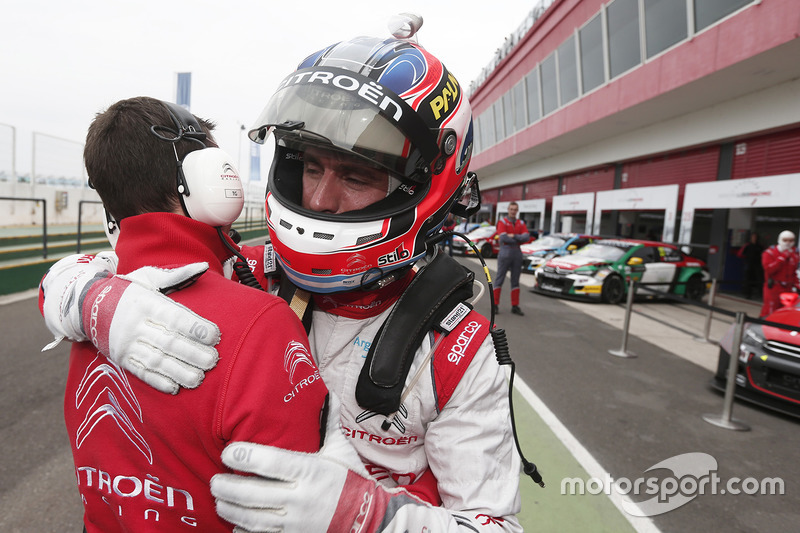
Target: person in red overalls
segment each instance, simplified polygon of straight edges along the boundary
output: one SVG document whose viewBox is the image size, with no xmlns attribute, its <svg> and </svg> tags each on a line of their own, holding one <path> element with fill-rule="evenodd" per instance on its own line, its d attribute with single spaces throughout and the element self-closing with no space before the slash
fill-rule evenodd
<svg viewBox="0 0 800 533">
<path fill-rule="evenodd" d="M 524 222 L 517 218 L 519 207 L 516 202 L 511 202 L 508 207 L 508 216 L 501 219 L 496 226 L 500 241 L 500 250 L 498 254 L 496 279 L 494 289 L 493 300 L 495 312 L 498 311 L 502 286 L 505 279 L 506 272 L 510 270 L 511 297 L 512 313 L 518 315 L 525 316 L 519 305 L 519 284 L 522 262 L 522 254 L 519 245 L 529 240 L 529 232 Z"/>
<path fill-rule="evenodd" d="M 800 290 L 800 282 L 798 278 L 797 270 L 800 263 L 800 255 L 795 244 L 795 234 L 790 231 L 782 231 L 779 236 L 777 244 L 771 246 L 763 252 L 761 259 L 764 272 L 763 305 L 759 317 L 765 317 L 782 307 L 780 297 L 781 293 Z"/>
</svg>

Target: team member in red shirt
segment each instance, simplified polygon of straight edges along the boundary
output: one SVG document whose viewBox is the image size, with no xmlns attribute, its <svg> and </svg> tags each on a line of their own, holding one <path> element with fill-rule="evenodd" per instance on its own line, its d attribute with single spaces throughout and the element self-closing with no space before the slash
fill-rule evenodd
<svg viewBox="0 0 800 533">
<path fill-rule="evenodd" d="M 89 129 L 84 155 L 89 177 L 108 211 L 123 227 L 116 244 L 117 272 L 123 275 L 139 270 L 130 282 L 164 281 L 166 270 L 203 261 L 207 266 L 190 285 L 170 293 L 169 298 L 218 324 L 220 333 L 199 318 L 194 327 L 219 341 L 217 366 L 206 374 L 203 386 L 175 395 L 163 394 L 98 353 L 90 341 L 73 344 L 65 397 L 65 419 L 72 448 L 78 487 L 85 509 L 84 523 L 87 533 L 111 533 L 117 531 L 231 531 L 234 526 L 217 516 L 209 485 L 213 475 L 231 471 L 222 463 L 221 452 L 230 441 L 248 440 L 304 452 L 318 451 L 321 437 L 320 419 L 327 390 L 312 359 L 302 325 L 282 299 L 231 281 L 223 271 L 235 245 L 225 233 L 241 211 L 243 195 L 239 177 L 210 136 L 211 125 L 175 105 L 141 97 L 118 102 L 96 117 Z M 120 315 L 138 304 L 124 286 L 93 283 L 78 291 L 86 314 L 94 317 L 100 308 Z M 109 339 L 91 327 L 87 337 L 107 349 Z M 199 205 L 178 193 L 178 183 L 209 206 Z M 213 190 L 214 202 L 201 190 L 207 183 Z M 40 306 L 48 302 L 42 293 Z"/>
<path fill-rule="evenodd" d="M 266 201 L 271 242 L 266 247 L 241 249 L 256 276 L 281 294 L 308 325 L 310 349 L 328 389 L 341 400 L 339 443 L 327 439 L 320 453 L 302 454 L 248 442 L 231 443 L 222 454 L 227 466 L 256 475 L 219 474 L 211 482 L 219 514 L 249 531 L 468 531 L 516 533 L 521 530 L 518 520 L 520 459 L 514 447 L 505 370 L 498 365 L 488 319 L 460 304 L 449 313 L 450 333 L 424 319 L 447 298 L 451 280 L 464 279 L 465 268 L 441 252 L 432 258 L 433 242 L 449 211 L 467 216 L 479 206 L 475 175 L 467 171 L 472 151 L 472 112 L 460 85 L 437 58 L 412 41 L 361 37 L 332 45 L 307 57 L 281 84 L 250 131 L 251 140 L 262 143 L 272 135 L 276 145 Z M 164 383 L 158 357 L 143 365 L 131 364 L 129 344 L 143 334 L 122 334 L 115 325 L 124 315 L 97 324 L 119 342 L 117 348 L 103 351 L 113 360 L 142 371 L 144 378 L 170 392 L 198 386 L 202 372 L 192 372 L 195 351 L 156 344 L 185 364 Z M 173 303 L 160 300 L 147 308 L 148 321 L 164 324 L 166 330 L 195 338 L 173 319 L 184 314 Z M 84 320 L 63 296 L 64 313 L 48 313 L 50 331 L 75 339 L 81 337 L 74 326 Z M 56 293 L 74 271 L 67 269 L 57 278 L 45 280 Z M 451 265 L 433 282 L 423 282 L 438 264 Z"/>
<path fill-rule="evenodd" d="M 781 308 L 780 293 L 800 290 L 800 283 L 797 272 L 800 261 L 800 256 L 795 245 L 795 235 L 790 231 L 782 231 L 779 236 L 777 244 L 771 246 L 762 253 L 761 259 L 764 272 L 763 303 L 760 316 L 764 317 Z"/>
<path fill-rule="evenodd" d="M 519 306 L 519 298 L 520 292 L 519 285 L 522 263 L 522 254 L 520 248 L 520 244 L 527 242 L 530 237 L 528 230 L 524 222 L 517 218 L 519 207 L 516 202 L 511 202 L 508 207 L 508 215 L 500 220 L 497 225 L 497 231 L 499 235 L 500 245 L 497 261 L 497 270 L 494 291 L 494 300 L 495 312 L 497 312 L 500 302 L 502 286 L 505 280 L 506 273 L 510 270 L 511 299 L 512 312 L 523 317 L 524 313 Z"/>
</svg>

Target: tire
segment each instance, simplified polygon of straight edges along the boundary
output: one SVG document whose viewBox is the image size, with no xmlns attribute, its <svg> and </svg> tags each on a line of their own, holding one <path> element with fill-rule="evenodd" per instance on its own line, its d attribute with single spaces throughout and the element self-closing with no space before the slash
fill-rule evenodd
<svg viewBox="0 0 800 533">
<path fill-rule="evenodd" d="M 492 258 L 493 256 L 493 252 L 492 245 L 488 242 L 483 244 L 480 248 L 480 252 L 482 257 L 485 258 Z"/>
<path fill-rule="evenodd" d="M 689 299 L 697 301 L 701 300 L 705 293 L 705 285 L 702 280 L 701 276 L 697 275 L 693 275 L 687 282 L 685 288 L 685 297 Z"/>
<path fill-rule="evenodd" d="M 611 304 L 619 304 L 625 295 L 625 286 L 621 276 L 614 275 L 609 277 L 604 281 L 601 293 L 601 297 L 604 302 Z"/>
</svg>

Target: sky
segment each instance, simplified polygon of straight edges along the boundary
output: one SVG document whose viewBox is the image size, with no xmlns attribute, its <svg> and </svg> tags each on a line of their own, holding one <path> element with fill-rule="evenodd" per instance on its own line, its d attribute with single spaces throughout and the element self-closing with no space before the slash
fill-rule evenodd
<svg viewBox="0 0 800 533">
<path fill-rule="evenodd" d="M 174 102 L 177 72 L 192 72 L 191 112 L 217 123 L 215 138 L 240 164 L 240 171 L 245 178 L 249 144 L 241 127 L 249 128 L 283 77 L 293 71 L 300 60 L 332 43 L 362 35 L 390 37 L 387 23 L 392 15 L 405 12 L 420 13 L 425 21 L 418 35 L 419 44 L 440 58 L 465 89 L 491 61 L 496 50 L 521 24 L 539 0 L 379 1 L 298 0 L 294 1 L 244 0 L 0 0 L 0 12 L 4 21 L 0 39 L 0 169 L 9 165 L 12 125 L 16 134 L 16 174 L 27 174 L 34 165 L 38 177 L 49 144 L 69 147 L 61 158 L 72 160 L 80 151 L 88 126 L 95 114 L 121 99 L 145 95 Z M 36 139 L 36 160 L 31 154 Z"/>
</svg>

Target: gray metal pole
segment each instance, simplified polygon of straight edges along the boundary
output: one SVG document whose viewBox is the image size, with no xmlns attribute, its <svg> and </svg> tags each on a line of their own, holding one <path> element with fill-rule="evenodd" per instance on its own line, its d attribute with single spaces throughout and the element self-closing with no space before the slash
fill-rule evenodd
<svg viewBox="0 0 800 533">
<path fill-rule="evenodd" d="M 36 153 L 36 132 L 32 132 L 32 149 L 31 172 L 31 186 L 30 190 L 31 194 L 31 198 L 35 196 L 35 191 L 36 173 L 35 169 Z"/>
<path fill-rule="evenodd" d="M 82 223 L 82 214 L 83 200 L 78 201 L 78 213 L 77 230 L 77 234 L 76 253 L 81 253 L 81 245 Z"/>
<path fill-rule="evenodd" d="M 712 279 L 711 290 L 709 295 L 708 304 L 709 308 L 707 314 L 704 331 L 704 336 L 695 338 L 696 341 L 710 343 L 709 336 L 713 313 L 712 307 L 714 306 L 716 293 L 717 282 L 716 278 Z"/>
<path fill-rule="evenodd" d="M 43 232 L 43 258 L 46 259 L 48 255 L 47 246 L 47 203 L 46 199 L 42 199 L 43 207 L 43 218 L 42 216 L 43 224 L 42 230 Z"/>
<path fill-rule="evenodd" d="M 17 183 L 16 158 L 16 130 L 15 126 L 8 124 L 0 123 L 0 126 L 5 126 L 11 129 L 11 176 L 12 190 L 11 197 L 16 197 Z M 11 202 L 11 214 L 15 214 L 15 202 Z"/>
<path fill-rule="evenodd" d="M 635 281 L 632 276 L 629 279 L 629 283 L 627 296 L 625 317 L 624 321 L 622 343 L 620 350 L 609 350 L 610 354 L 618 357 L 629 358 L 637 357 L 637 355 L 627 350 L 628 333 L 632 308 L 633 299 L 635 291 Z"/>
<path fill-rule="evenodd" d="M 746 431 L 750 430 L 750 426 L 739 420 L 732 419 L 732 413 L 738 367 L 738 361 L 743 334 L 745 313 L 738 310 L 736 313 L 736 319 L 727 375 L 723 411 L 721 416 L 712 415 L 708 414 L 703 416 L 704 420 L 716 426 L 731 430 Z"/>
</svg>

